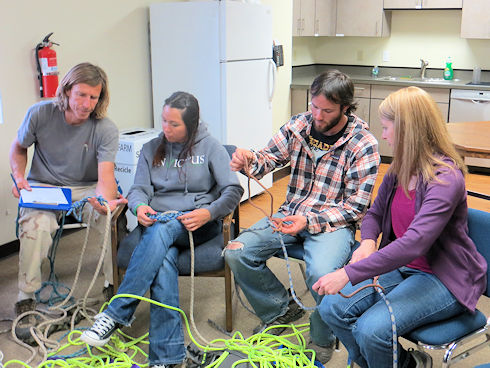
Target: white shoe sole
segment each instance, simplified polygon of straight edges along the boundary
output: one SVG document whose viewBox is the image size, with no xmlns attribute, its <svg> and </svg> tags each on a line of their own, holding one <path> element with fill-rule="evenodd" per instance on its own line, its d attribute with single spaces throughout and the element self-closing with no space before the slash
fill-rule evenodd
<svg viewBox="0 0 490 368">
<path fill-rule="evenodd" d="M 110 339 L 110 337 L 105 339 L 95 339 L 90 336 L 85 332 L 84 331 L 80 337 L 80 340 L 86 343 L 91 346 L 102 347 L 108 343 Z"/>
</svg>

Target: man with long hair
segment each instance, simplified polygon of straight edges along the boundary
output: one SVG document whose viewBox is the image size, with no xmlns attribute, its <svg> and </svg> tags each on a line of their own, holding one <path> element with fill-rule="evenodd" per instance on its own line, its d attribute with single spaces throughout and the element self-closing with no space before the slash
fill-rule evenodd
<svg viewBox="0 0 490 368">
<path fill-rule="evenodd" d="M 13 195 L 18 198 L 20 194 L 17 189 L 31 190 L 31 185 L 61 186 L 72 189 L 72 200 L 76 201 L 88 196 L 101 196 L 108 201 L 112 211 L 118 204 L 126 202 L 124 198 L 118 196 L 114 172 L 114 162 L 118 146 L 118 130 L 115 124 L 105 117 L 109 99 L 108 83 L 106 73 L 99 67 L 86 62 L 73 67 L 62 80 L 54 100 L 42 101 L 30 107 L 11 146 L 9 157 L 12 173 L 16 183 L 12 190 Z M 41 287 L 41 262 L 46 258 L 52 242 L 52 236 L 58 227 L 59 211 L 40 210 L 31 208 L 21 208 L 18 219 L 20 244 L 18 285 L 19 289 L 18 300 L 15 306 L 17 315 L 36 308 L 35 291 Z M 102 206 L 94 198 L 89 201 L 96 211 L 92 227 L 95 231 L 98 243 L 102 245 L 106 208 Z M 112 281 L 112 267 L 110 252 L 106 250 L 103 269 L 105 280 L 105 294 L 109 294 Z M 34 144 L 34 150 L 30 171 L 26 179 L 27 149 Z M 84 219 L 88 214 L 88 207 L 84 212 Z"/>
</svg>

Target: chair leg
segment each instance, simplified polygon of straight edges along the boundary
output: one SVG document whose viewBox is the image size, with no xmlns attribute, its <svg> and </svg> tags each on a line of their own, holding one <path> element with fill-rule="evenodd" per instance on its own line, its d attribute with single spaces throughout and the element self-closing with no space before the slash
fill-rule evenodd
<svg viewBox="0 0 490 368">
<path fill-rule="evenodd" d="M 225 298 L 226 320 L 226 329 L 229 333 L 233 330 L 233 326 L 232 303 L 232 280 L 231 269 L 225 261 L 225 268 L 224 272 L 225 274 Z"/>
<path fill-rule="evenodd" d="M 117 229 L 117 221 L 112 221 L 111 226 L 111 243 L 112 263 L 113 281 L 113 285 L 114 293 L 116 293 L 118 289 L 119 285 L 119 271 L 117 263 L 118 238 Z"/>
</svg>

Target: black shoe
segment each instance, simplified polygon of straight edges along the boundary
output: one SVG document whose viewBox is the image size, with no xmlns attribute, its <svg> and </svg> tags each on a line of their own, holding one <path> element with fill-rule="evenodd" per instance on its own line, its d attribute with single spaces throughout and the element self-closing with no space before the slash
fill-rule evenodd
<svg viewBox="0 0 490 368">
<path fill-rule="evenodd" d="M 33 299 L 24 299 L 15 303 L 15 312 L 16 316 L 18 316 L 26 312 L 33 311 L 37 310 L 36 309 L 36 301 Z"/>
<path fill-rule="evenodd" d="M 84 331 L 79 339 L 91 346 L 103 347 L 110 339 L 110 336 L 118 329 L 120 325 L 109 316 L 103 312 L 95 316 L 95 321 L 93 325 L 90 329 Z"/>
<path fill-rule="evenodd" d="M 333 344 L 330 346 L 326 347 L 320 346 L 310 341 L 306 347 L 308 349 L 312 349 L 315 353 L 315 360 L 323 364 L 324 365 L 329 361 L 331 360 L 333 353 L 334 349 L 334 345 Z"/>
<path fill-rule="evenodd" d="M 253 333 L 255 334 L 263 332 L 266 329 L 268 329 L 266 332 L 273 335 L 280 335 L 288 327 L 278 327 L 269 329 L 268 328 L 273 326 L 282 325 L 287 325 L 301 318 L 306 312 L 292 299 L 289 303 L 288 308 L 285 314 L 276 318 L 276 319 L 269 323 L 262 323 L 253 329 Z"/>
<path fill-rule="evenodd" d="M 33 346 L 37 344 L 33 337 L 30 331 L 30 327 L 35 327 L 37 324 L 37 320 L 34 314 L 30 314 L 32 315 L 27 315 L 20 319 L 15 329 L 15 333 L 18 338 L 25 343 Z M 15 313 L 17 317 L 22 314 L 28 312 L 35 311 L 36 307 L 36 301 L 33 299 L 25 299 L 20 301 L 16 302 L 15 307 Z"/>
<path fill-rule="evenodd" d="M 111 284 L 107 285 L 109 286 L 103 288 L 103 294 L 105 301 L 109 302 L 114 295 L 114 286 Z"/>
</svg>

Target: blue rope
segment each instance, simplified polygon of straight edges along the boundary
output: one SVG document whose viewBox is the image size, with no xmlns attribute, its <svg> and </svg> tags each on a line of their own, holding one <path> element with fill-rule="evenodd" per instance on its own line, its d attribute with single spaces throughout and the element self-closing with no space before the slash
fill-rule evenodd
<svg viewBox="0 0 490 368">
<path fill-rule="evenodd" d="M 158 212 L 155 214 L 146 214 L 150 219 L 154 219 L 158 221 L 158 222 L 162 222 L 165 223 L 177 218 L 178 217 L 184 214 L 184 212 L 178 211 L 174 212 Z"/>
<path fill-rule="evenodd" d="M 388 299 L 384 293 L 380 288 L 376 287 L 375 289 L 376 289 L 383 299 L 388 308 L 388 309 L 390 316 L 392 329 L 393 347 L 393 367 L 396 368 L 398 367 L 398 350 L 397 331 L 395 317 L 394 312 Z"/>
<path fill-rule="evenodd" d="M 93 198 L 95 196 L 88 196 L 76 202 L 72 203 L 70 210 L 68 211 L 66 215 L 68 216 L 70 215 L 74 217 L 77 221 L 82 222 L 82 219 L 83 209 L 89 198 Z M 95 197 L 99 203 L 99 204 L 103 205 L 108 202 L 102 196 L 98 196 L 96 197 Z"/>
<path fill-rule="evenodd" d="M 54 266 L 57 249 L 62 234 L 66 216 L 71 215 L 79 222 L 82 222 L 82 217 L 83 209 L 89 198 L 93 198 L 89 196 L 75 202 L 73 202 L 70 209 L 66 214 L 63 212 L 60 225 L 53 239 L 53 242 L 48 257 L 50 264 L 50 273 L 48 281 L 42 283 L 42 287 L 35 292 L 36 301 L 51 306 L 65 299 L 71 291 L 69 287 L 63 284 L 59 283 L 54 271 Z M 52 288 L 50 295 L 46 298 L 41 298 L 41 293 L 48 287 Z M 108 202 L 101 196 L 95 197 L 100 204 L 103 205 Z M 58 289 L 65 289 L 67 292 L 63 292 Z"/>
</svg>

